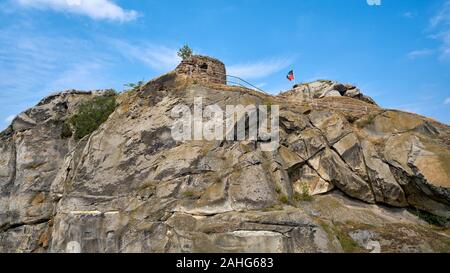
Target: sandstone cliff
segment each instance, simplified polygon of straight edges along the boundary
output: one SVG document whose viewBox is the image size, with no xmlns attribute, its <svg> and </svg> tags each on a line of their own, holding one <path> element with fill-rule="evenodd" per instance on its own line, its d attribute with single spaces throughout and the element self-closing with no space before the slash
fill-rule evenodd
<svg viewBox="0 0 450 273">
<path fill-rule="evenodd" d="M 80 103 L 106 93 L 69 91 L 47 97 L 36 106 L 19 115 L 8 129 L 0 134 L 0 252 L 371 252 L 450 252 L 450 233 L 447 228 L 430 225 L 415 214 L 438 220 L 441 225 L 446 226 L 450 217 L 450 127 L 414 114 L 383 109 L 354 86 L 325 81 L 295 86 L 292 90 L 274 97 L 241 87 L 223 85 L 223 76 L 208 64 L 196 75 L 195 62 L 190 62 L 194 69 L 183 67 L 150 82 L 144 86 L 117 96 L 118 107 L 97 130 L 80 140 L 62 137 L 65 121 L 77 113 Z M 177 142 L 171 138 L 171 109 L 178 104 L 193 105 L 194 97 L 202 97 L 205 105 L 267 104 L 280 106 L 280 147 L 272 152 L 262 152 L 259 143 L 250 141 L 197 141 Z M 209 74 L 214 80 L 208 81 Z"/>
</svg>

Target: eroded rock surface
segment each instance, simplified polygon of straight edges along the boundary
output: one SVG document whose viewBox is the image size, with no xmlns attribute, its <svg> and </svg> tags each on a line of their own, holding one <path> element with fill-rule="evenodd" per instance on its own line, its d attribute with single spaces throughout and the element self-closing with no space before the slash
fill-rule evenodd
<svg viewBox="0 0 450 273">
<path fill-rule="evenodd" d="M 450 218 L 450 127 L 413 114 L 381 109 L 355 87 L 329 82 L 320 82 L 307 86 L 315 95 L 312 103 L 296 102 L 296 92 L 305 92 L 298 87 L 289 93 L 274 97 L 246 89 L 211 83 L 197 84 L 184 75 L 170 73 L 149 83 L 141 89 L 120 94 L 117 109 L 100 128 L 80 141 L 61 138 L 63 121 L 74 114 L 79 103 L 87 98 L 101 93 L 66 92 L 44 99 L 40 104 L 17 117 L 10 128 L 0 134 L 0 251 L 5 252 L 350 252 L 450 252 L 450 233 L 444 228 L 438 230 L 409 213 L 407 209 L 415 208 L 444 217 Z M 257 142 L 207 141 L 176 142 L 171 136 L 171 109 L 178 104 L 193 105 L 195 97 L 203 97 L 203 105 L 217 104 L 225 110 L 225 105 L 280 104 L 280 148 L 272 152 L 264 152 Z M 325 98 L 330 93 L 339 93 L 341 97 L 333 97 L 333 108 Z M 350 103 L 354 108 L 345 108 Z"/>
</svg>

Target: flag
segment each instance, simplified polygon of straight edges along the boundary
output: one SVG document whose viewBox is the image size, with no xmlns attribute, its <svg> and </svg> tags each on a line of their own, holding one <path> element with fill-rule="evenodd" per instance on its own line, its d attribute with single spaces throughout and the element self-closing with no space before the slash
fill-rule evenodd
<svg viewBox="0 0 450 273">
<path fill-rule="evenodd" d="M 294 71 L 292 70 L 288 73 L 287 78 L 289 81 L 293 81 L 294 79 Z"/>
</svg>

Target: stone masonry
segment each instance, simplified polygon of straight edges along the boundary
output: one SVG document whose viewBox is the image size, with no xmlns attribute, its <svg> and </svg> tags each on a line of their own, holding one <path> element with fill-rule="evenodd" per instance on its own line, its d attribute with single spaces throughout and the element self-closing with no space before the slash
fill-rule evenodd
<svg viewBox="0 0 450 273">
<path fill-rule="evenodd" d="M 210 57 L 195 55 L 187 59 L 182 61 L 180 65 L 176 69 L 176 73 L 184 75 L 193 78 L 202 82 L 206 82 L 220 84 L 226 84 L 226 69 L 224 64 L 220 61 L 216 59 Z"/>
</svg>

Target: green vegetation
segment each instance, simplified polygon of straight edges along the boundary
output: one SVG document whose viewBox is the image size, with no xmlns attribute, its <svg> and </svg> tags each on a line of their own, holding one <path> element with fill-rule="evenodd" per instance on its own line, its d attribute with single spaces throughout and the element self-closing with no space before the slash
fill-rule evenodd
<svg viewBox="0 0 450 273">
<path fill-rule="evenodd" d="M 72 137 L 73 134 L 72 129 L 70 123 L 66 121 L 67 122 L 64 122 L 62 129 L 61 136 L 63 139 Z"/>
<path fill-rule="evenodd" d="M 445 227 L 450 220 L 444 217 L 432 214 L 428 212 L 420 210 L 416 208 L 417 209 L 409 209 L 410 212 L 418 217 L 424 221 L 432 225 L 440 227 Z"/>
<path fill-rule="evenodd" d="M 343 232 L 340 232 L 335 230 L 336 234 L 335 232 L 336 237 L 340 243 L 343 250 L 347 253 L 363 253 L 368 251 L 366 250 L 361 247 L 347 234 Z"/>
<path fill-rule="evenodd" d="M 374 124 L 376 115 L 370 115 L 366 117 L 361 119 L 356 122 L 356 126 L 361 129 L 367 126 Z"/>
<path fill-rule="evenodd" d="M 182 58 L 184 60 L 188 59 L 193 55 L 193 51 L 188 45 L 184 45 L 178 52 L 178 56 Z"/>
<path fill-rule="evenodd" d="M 137 91 L 141 90 L 141 88 L 145 85 L 145 81 L 143 80 L 142 80 L 135 83 L 130 83 L 124 84 L 125 88 L 127 88 L 126 92 L 127 91 Z"/>
<path fill-rule="evenodd" d="M 266 98 L 264 98 L 262 104 L 263 105 L 267 106 L 269 112 L 271 109 L 271 107 L 273 104 L 274 103 L 272 98 L 268 97 Z"/>
<path fill-rule="evenodd" d="M 283 207 L 282 206 L 278 204 L 275 204 L 271 206 L 263 209 L 264 212 L 279 211 L 283 210 Z"/>
<path fill-rule="evenodd" d="M 195 199 L 199 198 L 198 194 L 193 191 L 189 190 L 185 191 L 182 194 L 183 197 L 191 199 Z"/>
<path fill-rule="evenodd" d="M 297 201 L 307 201 L 309 202 L 314 200 L 313 196 L 310 195 L 308 184 L 304 183 L 303 185 L 302 183 L 302 192 L 300 193 L 296 192 L 294 196 L 294 199 Z"/>
<path fill-rule="evenodd" d="M 95 97 L 80 104 L 78 108 L 77 113 L 64 122 L 61 134 L 62 139 L 74 136 L 76 140 L 79 140 L 95 131 L 101 124 L 105 122 L 115 109 L 117 105 L 116 98 L 117 93 L 113 90 L 109 90 L 102 95 Z"/>
<path fill-rule="evenodd" d="M 281 192 L 281 188 L 278 186 L 275 187 L 275 192 L 278 194 L 282 193 Z"/>
<path fill-rule="evenodd" d="M 322 227 L 327 234 L 329 240 L 332 241 L 334 236 L 337 240 L 338 240 L 341 246 L 345 253 L 365 253 L 368 251 L 357 244 L 347 233 L 345 230 L 340 228 L 339 225 L 340 224 L 336 225 L 333 223 L 331 223 L 332 226 L 328 225 L 328 224 L 321 220 L 318 220 L 318 222 Z"/>
<path fill-rule="evenodd" d="M 289 204 L 289 199 L 287 195 L 283 195 L 279 196 L 278 200 L 282 203 L 285 204 Z"/>
<path fill-rule="evenodd" d="M 297 201 L 303 201 L 310 202 L 314 200 L 313 196 L 309 195 L 302 194 L 296 193 L 295 192 L 294 199 Z"/>
</svg>

